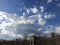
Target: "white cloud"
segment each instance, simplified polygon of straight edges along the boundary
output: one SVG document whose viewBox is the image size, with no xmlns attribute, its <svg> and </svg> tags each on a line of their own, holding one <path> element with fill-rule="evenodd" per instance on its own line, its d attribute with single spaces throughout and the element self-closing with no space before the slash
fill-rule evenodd
<svg viewBox="0 0 60 45">
<path fill-rule="evenodd" d="M 36 17 L 31 16 L 33 17 L 29 16 L 27 18 L 24 14 L 23 16 L 19 17 L 18 23 L 23 24 L 32 24 L 36 21 L 35 20 L 34 18 Z"/>
<path fill-rule="evenodd" d="M 51 34 L 53 32 L 56 33 L 60 35 L 60 25 L 55 25 L 55 26 L 54 25 L 49 25 L 46 27 L 46 31 L 44 33 L 46 33 L 47 34 L 48 33 L 48 34 Z M 46 32 L 47 31 L 47 32 Z"/>
<path fill-rule="evenodd" d="M 55 15 L 45 15 L 44 18 L 46 19 L 50 19 L 55 17 Z"/>
<path fill-rule="evenodd" d="M 38 31 L 41 31 L 42 29 L 43 28 L 39 28 Z"/>
<path fill-rule="evenodd" d="M 51 37 L 51 31 L 49 30 L 43 31 L 43 34 L 40 36 L 44 35 L 43 36 L 47 37 Z"/>
<path fill-rule="evenodd" d="M 30 8 L 30 11 L 33 13 L 37 13 L 38 11 L 37 7 L 33 7 L 35 8 Z"/>
<path fill-rule="evenodd" d="M 26 9 L 27 14 L 29 14 L 30 13 L 30 9 Z"/>
<path fill-rule="evenodd" d="M 41 12 L 44 12 L 45 9 L 44 6 L 40 6 Z"/>
<path fill-rule="evenodd" d="M 48 29 L 47 31 L 42 32 L 45 34 L 50 34 L 51 33 Z"/>
<path fill-rule="evenodd" d="M 56 33 L 60 34 L 60 26 L 57 26 L 55 27 Z"/>
<path fill-rule="evenodd" d="M 47 22 L 46 23 L 46 19 L 42 18 L 44 17 L 44 15 L 40 14 L 41 13 L 34 15 L 28 16 L 25 14 L 24 14 L 21 16 L 17 16 L 17 14 L 12 14 L 4 12 L 1 12 L 0 10 L 0 38 L 1 36 L 0 40 L 2 38 L 6 39 L 5 38 L 10 37 L 8 39 L 18 38 L 19 37 L 23 38 L 23 35 L 26 31 L 30 36 L 31 33 L 36 34 L 41 33 L 39 32 L 40 30 L 40 25 L 41 26 L 45 25 Z M 52 17 L 46 16 L 50 18 Z M 39 29 L 39 31 L 37 31 L 38 29 Z M 35 11 L 35 13 L 36 13 L 36 12 Z M 47 17 L 45 17 L 45 18 L 46 18 Z M 36 25 L 37 25 L 37 26 L 36 27 Z M 2 37 L 2 35 L 3 35 L 3 36 Z M 6 37 L 6 36 L 7 36 L 8 37 Z"/>
<path fill-rule="evenodd" d="M 47 25 L 45 29 L 48 31 L 53 32 L 54 32 L 54 30 L 55 26 L 53 25 L 48 25 L 48 27 Z"/>
<path fill-rule="evenodd" d="M 23 14 L 24 15 L 26 15 L 24 11 Z"/>
<path fill-rule="evenodd" d="M 39 18 L 38 21 L 39 24 L 41 25 L 45 25 L 46 23 L 46 22 L 43 18 Z"/>
</svg>

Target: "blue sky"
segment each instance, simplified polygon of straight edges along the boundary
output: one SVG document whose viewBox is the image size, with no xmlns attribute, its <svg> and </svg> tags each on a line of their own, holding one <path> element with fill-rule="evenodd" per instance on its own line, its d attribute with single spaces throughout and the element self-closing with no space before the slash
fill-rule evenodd
<svg viewBox="0 0 60 45">
<path fill-rule="evenodd" d="M 1 36 L 0 40 L 1 38 L 4 39 L 8 38 L 8 40 L 11 39 L 20 37 L 23 38 L 22 34 L 23 35 L 25 33 L 29 34 L 30 35 L 35 34 L 40 35 L 41 34 L 42 35 L 47 34 L 45 35 L 50 35 L 50 33 L 55 31 L 56 33 L 60 34 L 60 0 L 0 0 L 0 30 L 1 34 L 0 35 Z"/>
<path fill-rule="evenodd" d="M 39 9 L 40 6 L 44 6 L 46 8 L 44 12 L 48 12 L 49 13 L 57 15 L 56 16 L 55 20 L 54 18 L 54 23 L 55 23 L 59 24 L 60 22 L 59 18 L 60 20 L 59 16 L 60 18 L 60 6 L 57 5 L 60 5 L 60 1 L 58 0 L 57 1 L 53 0 L 51 2 L 50 1 L 48 5 L 47 2 L 49 0 L 26 0 L 28 1 L 24 0 L 0 0 L 0 11 L 4 11 L 10 13 L 15 13 L 20 15 L 24 12 L 25 12 L 24 6 L 26 8 L 30 8 L 35 6 Z M 22 10 L 21 11 L 21 9 L 22 9 Z"/>
</svg>

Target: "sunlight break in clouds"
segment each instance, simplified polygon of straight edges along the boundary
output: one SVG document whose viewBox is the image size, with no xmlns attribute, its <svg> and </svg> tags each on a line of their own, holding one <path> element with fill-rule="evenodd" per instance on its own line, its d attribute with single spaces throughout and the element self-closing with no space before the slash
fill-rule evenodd
<svg viewBox="0 0 60 45">
<path fill-rule="evenodd" d="M 42 25 L 42 27 L 47 23 L 45 18 L 50 19 L 55 17 L 52 15 L 45 15 L 39 14 L 28 16 L 25 15 L 25 14 L 21 16 L 17 16 L 17 14 L 12 14 L 5 12 L 0 11 L 0 39 L 4 39 L 11 40 L 9 39 L 20 38 L 18 37 L 23 38 L 24 36 L 23 37 L 24 33 L 27 33 L 28 35 L 35 34 L 40 35 L 40 31 L 39 30 L 41 27 Z M 48 32 L 47 30 L 46 33 Z M 36 27 L 36 25 L 37 25 L 37 26 Z"/>
</svg>

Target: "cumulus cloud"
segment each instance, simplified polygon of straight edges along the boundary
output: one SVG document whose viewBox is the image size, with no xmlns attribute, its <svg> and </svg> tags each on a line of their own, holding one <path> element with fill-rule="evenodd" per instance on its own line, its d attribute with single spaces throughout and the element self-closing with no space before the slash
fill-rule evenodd
<svg viewBox="0 0 60 45">
<path fill-rule="evenodd" d="M 30 8 L 30 11 L 33 13 L 37 13 L 38 11 L 37 7 L 33 7 L 35 8 Z"/>
<path fill-rule="evenodd" d="M 55 30 L 57 30 L 55 32 L 59 34 L 60 34 L 60 24 L 59 26 L 55 26 Z"/>
<path fill-rule="evenodd" d="M 42 18 L 40 18 L 39 17 L 38 22 L 40 25 L 45 25 L 46 21 Z"/>
<path fill-rule="evenodd" d="M 41 12 L 44 12 L 45 8 L 44 6 L 40 6 Z"/>
<path fill-rule="evenodd" d="M 39 29 L 42 27 L 40 26 L 44 26 L 47 22 L 45 21 L 47 20 L 43 18 L 47 18 L 47 19 L 50 18 L 50 20 L 52 16 L 46 16 L 39 13 L 40 14 L 36 14 L 34 15 L 28 16 L 25 14 L 24 14 L 21 16 L 17 16 L 17 14 L 12 14 L 5 12 L 1 12 L 0 10 L 0 39 L 7 39 L 8 37 L 8 40 L 16 38 L 23 38 L 24 37 L 23 34 L 25 33 L 29 34 L 27 35 L 34 34 L 39 35 L 41 30 L 43 29 Z M 36 13 L 36 12 L 35 11 L 35 13 Z M 45 16 L 46 17 L 44 17 L 44 16 Z"/>
</svg>

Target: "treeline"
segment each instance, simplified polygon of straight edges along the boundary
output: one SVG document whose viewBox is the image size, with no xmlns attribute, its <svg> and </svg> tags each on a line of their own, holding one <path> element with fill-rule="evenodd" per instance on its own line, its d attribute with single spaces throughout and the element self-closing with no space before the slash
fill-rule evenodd
<svg viewBox="0 0 60 45">
<path fill-rule="evenodd" d="M 34 38 L 31 40 L 25 40 L 27 39 L 23 40 L 17 40 L 19 39 L 8 41 L 4 40 L 0 40 L 0 45 L 60 45 L 60 35 L 58 35 L 54 33 L 53 34 L 52 32 L 51 37 L 43 37 L 31 36 Z M 34 41 L 34 42 L 33 43 L 33 41 Z"/>
</svg>

